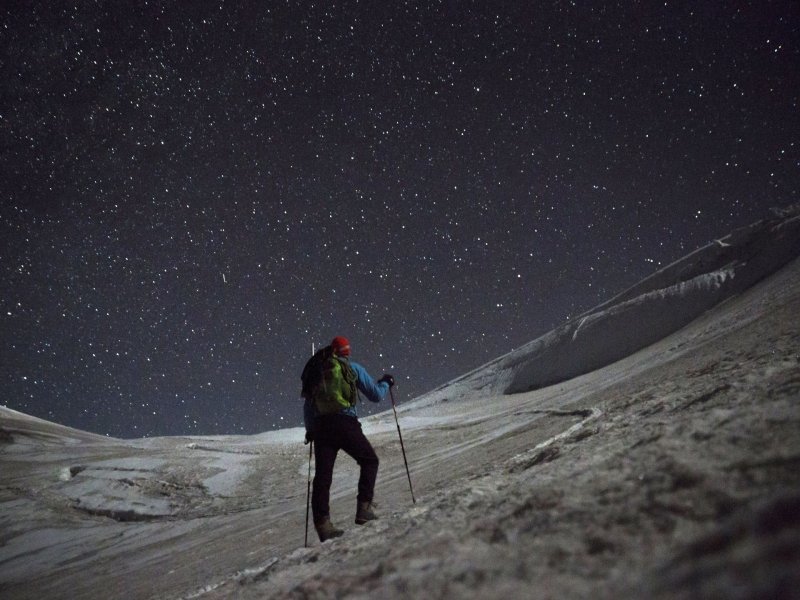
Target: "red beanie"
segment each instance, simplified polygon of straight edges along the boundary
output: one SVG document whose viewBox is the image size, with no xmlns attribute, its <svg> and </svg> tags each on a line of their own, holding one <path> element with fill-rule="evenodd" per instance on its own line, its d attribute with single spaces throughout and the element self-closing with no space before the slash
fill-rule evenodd
<svg viewBox="0 0 800 600">
<path fill-rule="evenodd" d="M 334 351 L 337 355 L 344 356 L 350 356 L 350 343 L 346 338 L 341 336 L 337 336 L 332 340 L 331 345 Z"/>
</svg>

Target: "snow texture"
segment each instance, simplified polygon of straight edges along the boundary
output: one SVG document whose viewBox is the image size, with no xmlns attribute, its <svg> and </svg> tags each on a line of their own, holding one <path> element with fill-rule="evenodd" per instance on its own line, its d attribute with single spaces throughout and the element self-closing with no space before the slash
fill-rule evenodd
<svg viewBox="0 0 800 600">
<path fill-rule="evenodd" d="M 730 234 L 662 270 L 604 304 L 523 347 L 398 408 L 417 504 L 412 504 L 392 410 L 362 420 L 382 462 L 377 490 L 380 519 L 363 527 L 352 525 L 358 469 L 344 456 L 337 464 L 332 491 L 332 519 L 347 530 L 343 538 L 303 547 L 309 455 L 299 428 L 246 436 L 200 436 L 118 440 L 71 429 L 0 407 L 0 592 L 3 598 L 97 598 L 562 597 L 795 597 L 800 584 L 800 435 L 800 259 L 798 208 Z"/>
</svg>

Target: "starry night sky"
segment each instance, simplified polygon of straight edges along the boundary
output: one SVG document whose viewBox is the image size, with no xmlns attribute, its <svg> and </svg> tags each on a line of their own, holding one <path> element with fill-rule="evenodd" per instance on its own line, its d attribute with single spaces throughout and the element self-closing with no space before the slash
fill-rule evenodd
<svg viewBox="0 0 800 600">
<path fill-rule="evenodd" d="M 0 287 L 2 291 L 0 404 L 60 423 L 118 437 L 256 432 L 301 424 L 300 372 L 312 348 L 340 334 L 351 338 L 355 358 L 376 377 L 387 371 L 396 375 L 398 402 L 425 392 L 544 333 L 720 235 L 800 200 L 800 4 L 794 0 L 739 2 L 501 2 L 431 1 L 120 2 L 9 2 L 0 11 L 2 94 L 0 102 Z"/>
</svg>

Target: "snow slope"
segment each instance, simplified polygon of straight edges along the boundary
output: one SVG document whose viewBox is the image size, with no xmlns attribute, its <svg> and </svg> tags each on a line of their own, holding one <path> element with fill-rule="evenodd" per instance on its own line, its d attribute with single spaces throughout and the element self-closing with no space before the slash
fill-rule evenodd
<svg viewBox="0 0 800 600">
<path fill-rule="evenodd" d="M 302 548 L 309 453 L 298 428 L 249 436 L 206 436 L 121 440 L 86 434 L 0 407 L 0 597 L 5 598 L 74 598 L 495 597 L 794 597 L 800 583 L 800 324 L 798 208 L 729 235 L 657 273 L 580 318 L 398 409 L 417 503 L 412 504 L 392 411 L 362 420 L 382 462 L 377 491 L 382 519 L 361 528 L 352 524 L 358 471 L 347 457 L 337 463 L 332 492 L 332 518 L 347 530 L 343 538 Z"/>
</svg>

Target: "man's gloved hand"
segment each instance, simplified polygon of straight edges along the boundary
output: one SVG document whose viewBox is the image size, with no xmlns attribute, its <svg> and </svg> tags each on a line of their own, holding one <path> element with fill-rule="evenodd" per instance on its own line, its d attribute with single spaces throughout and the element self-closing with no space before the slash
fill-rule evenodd
<svg viewBox="0 0 800 600">
<path fill-rule="evenodd" d="M 379 383 L 384 382 L 388 384 L 390 388 L 394 386 L 395 385 L 395 381 L 392 375 L 388 374 L 384 374 L 379 381 Z"/>
<path fill-rule="evenodd" d="M 314 441 L 314 435 L 312 431 L 306 430 L 305 437 L 304 445 L 306 445 Z"/>
</svg>

